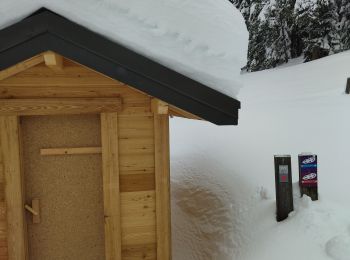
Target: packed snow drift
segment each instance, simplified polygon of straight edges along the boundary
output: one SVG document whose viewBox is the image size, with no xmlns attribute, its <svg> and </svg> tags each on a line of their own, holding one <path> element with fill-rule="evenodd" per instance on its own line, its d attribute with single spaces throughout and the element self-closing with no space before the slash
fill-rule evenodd
<svg viewBox="0 0 350 260">
<path fill-rule="evenodd" d="M 193 0 L 92 0 L 79 1 L 63 0 L 58 1 L 48 0 L 0 0 L 0 28 L 6 27 L 22 19 L 38 9 L 44 7 L 111 39 L 170 68 L 219 91 L 234 97 L 236 96 L 241 85 L 239 78 L 240 68 L 245 66 L 248 42 L 248 33 L 242 16 L 236 8 L 227 0 L 203 0 L 199 1 Z"/>
<path fill-rule="evenodd" d="M 245 86 L 238 97 L 242 104 L 238 126 L 220 127 L 205 122 L 177 119 L 171 120 L 172 176 L 173 239 L 174 260 L 277 260 L 282 258 L 286 260 L 304 259 L 313 260 L 350 260 L 350 209 L 349 205 L 350 191 L 349 157 L 350 151 L 350 95 L 345 94 L 346 81 L 349 76 L 350 52 L 345 52 L 313 62 L 242 75 Z M 275 219 L 274 154 L 288 154 L 292 155 L 293 173 L 293 182 L 298 183 L 298 168 L 297 155 L 303 152 L 311 152 L 318 155 L 319 167 L 319 201 L 313 202 L 307 197 L 300 198 L 297 183 L 294 187 L 294 202 L 295 210 L 285 222 L 277 223 Z"/>
</svg>

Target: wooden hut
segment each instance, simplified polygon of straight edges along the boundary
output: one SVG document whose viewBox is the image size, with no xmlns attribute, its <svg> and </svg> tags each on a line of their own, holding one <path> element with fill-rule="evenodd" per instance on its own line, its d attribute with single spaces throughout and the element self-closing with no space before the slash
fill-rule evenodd
<svg viewBox="0 0 350 260">
<path fill-rule="evenodd" d="M 169 115 L 206 120 L 219 125 L 237 124 L 240 102 L 167 68 L 73 22 L 46 9 L 42 9 L 29 17 L 0 31 L 0 260 L 54 260 L 71 259 L 94 260 L 98 259 L 119 260 L 153 259 L 164 260 L 171 259 L 171 250 L 169 172 Z"/>
</svg>

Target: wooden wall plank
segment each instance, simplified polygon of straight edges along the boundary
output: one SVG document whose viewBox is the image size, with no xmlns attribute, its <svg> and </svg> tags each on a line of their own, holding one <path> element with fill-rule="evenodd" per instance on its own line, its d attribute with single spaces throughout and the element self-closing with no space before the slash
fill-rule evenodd
<svg viewBox="0 0 350 260">
<path fill-rule="evenodd" d="M 42 55 L 38 55 L 30 59 L 15 65 L 11 67 L 4 70 L 0 71 L 0 81 L 4 80 L 30 68 L 35 66 L 39 64 L 44 62 L 44 59 Z"/>
<path fill-rule="evenodd" d="M 101 75 L 97 73 L 92 70 L 85 69 L 77 66 L 73 67 L 65 67 L 60 71 L 54 71 L 44 66 L 37 66 L 29 69 L 12 77 L 6 79 L 2 81 L 0 81 L 0 85 L 15 86 L 57 86 L 73 85 L 86 86 L 111 85 L 116 85 L 115 81 L 107 77 Z"/>
<path fill-rule="evenodd" d="M 144 173 L 136 174 L 138 173 L 126 174 L 121 174 L 120 177 L 120 188 L 121 192 L 143 191 L 145 191 L 155 190 L 155 179 L 154 172 L 150 172 L 152 173 Z"/>
<path fill-rule="evenodd" d="M 169 115 L 162 115 L 154 114 L 154 127 L 155 149 L 155 168 L 156 190 L 156 208 L 157 238 L 157 259 L 166 260 L 171 260 L 171 227 L 170 196 L 170 163 L 169 140 Z"/>
<path fill-rule="evenodd" d="M 156 215 L 155 210 L 156 210 L 155 199 L 155 190 L 151 191 L 129 192 L 121 192 L 122 230 L 122 240 L 123 246 L 132 245 L 141 245 L 147 243 L 156 243 L 156 226 L 155 219 Z"/>
<path fill-rule="evenodd" d="M 120 87 L 114 86 L 84 86 L 84 87 L 73 85 L 66 86 L 35 86 L 31 87 L 25 86 L 0 86 L 0 98 L 4 99 L 9 98 L 17 98 L 21 99 L 26 98 L 82 98 L 115 97 L 119 97 L 121 92 Z"/>
<path fill-rule="evenodd" d="M 0 115 L 4 116 L 13 115 L 46 115 L 69 114 L 86 114 L 91 113 L 112 112 L 116 112 L 122 109 L 121 99 L 116 97 L 114 98 L 85 98 L 87 99 L 79 98 L 59 98 L 37 99 L 0 99 Z"/>
<path fill-rule="evenodd" d="M 154 243 L 149 243 L 151 244 L 133 245 L 123 246 L 123 252 L 122 250 L 123 256 L 123 260 L 141 260 L 139 259 L 146 260 L 153 260 L 157 259 L 156 252 L 156 244 Z"/>
<path fill-rule="evenodd" d="M 147 154 L 154 154 L 154 142 L 153 138 L 123 138 L 125 139 L 120 139 L 119 144 L 120 149 L 120 153 L 124 155 L 128 155 Z"/>
<path fill-rule="evenodd" d="M 154 136 L 153 115 L 151 116 L 134 116 L 120 117 L 119 120 L 120 130 L 119 137 L 120 139 L 137 138 L 152 138 L 152 140 Z"/>
<path fill-rule="evenodd" d="M 103 171 L 104 210 L 105 218 L 105 244 L 106 260 L 121 260 L 122 245 L 121 242 L 121 217 L 120 194 L 119 171 L 119 162 L 118 139 L 118 113 L 102 113 L 101 118 L 102 153 Z"/>
<path fill-rule="evenodd" d="M 18 117 L 12 116 L 10 117 L 0 117 L 0 145 L 3 169 L 5 178 L 5 187 L 6 207 L 8 223 L 7 237 L 8 243 L 8 250 L 9 260 L 25 260 L 27 255 L 26 227 L 25 220 L 23 189 L 23 179 L 21 167 L 21 159 L 19 135 L 19 126 Z"/>
</svg>

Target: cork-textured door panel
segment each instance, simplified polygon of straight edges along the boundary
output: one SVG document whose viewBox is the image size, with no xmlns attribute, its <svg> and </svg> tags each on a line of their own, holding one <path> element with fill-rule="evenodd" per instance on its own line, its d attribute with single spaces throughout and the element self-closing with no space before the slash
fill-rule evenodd
<svg viewBox="0 0 350 260">
<path fill-rule="evenodd" d="M 28 244 L 28 260 L 74 260 L 78 259 L 91 260 L 100 260 L 105 258 L 104 212 L 103 191 L 102 160 L 101 152 L 98 151 L 101 146 L 101 123 L 99 115 L 76 115 L 72 116 L 38 116 L 20 117 L 22 143 L 25 202 L 28 207 L 26 213 Z M 85 148 L 90 147 L 85 152 L 70 154 L 66 152 L 59 154 L 62 148 Z M 34 208 L 34 213 L 39 213 L 38 217 L 29 210 Z M 43 153 L 43 149 L 49 149 L 50 152 Z"/>
</svg>

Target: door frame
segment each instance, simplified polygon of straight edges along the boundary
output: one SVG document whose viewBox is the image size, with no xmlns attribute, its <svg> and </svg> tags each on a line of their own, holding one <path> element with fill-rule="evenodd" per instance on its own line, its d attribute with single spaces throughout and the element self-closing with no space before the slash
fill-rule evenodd
<svg viewBox="0 0 350 260">
<path fill-rule="evenodd" d="M 105 247 L 106 260 L 120 260 L 122 251 L 121 240 L 120 188 L 119 179 L 118 127 L 118 113 L 122 107 L 122 103 L 120 97 L 104 99 L 103 98 L 85 99 L 78 98 L 62 99 L 52 99 L 48 98 L 40 99 L 24 99 L 12 101 L 8 100 L 1 104 L 0 113 L 0 175 L 2 175 L 5 185 L 5 199 L 7 219 L 7 228 L 8 260 L 28 260 L 27 226 L 24 207 L 24 175 L 22 167 L 22 161 L 20 125 L 20 116 L 41 115 L 84 114 L 100 114 L 101 120 L 102 158 L 103 188 L 104 213 Z"/>
</svg>

